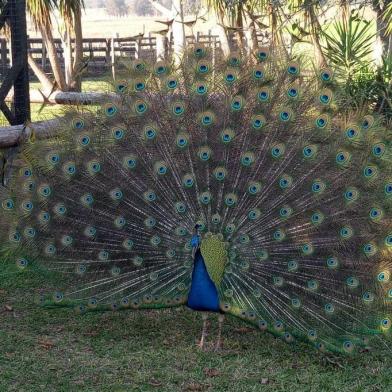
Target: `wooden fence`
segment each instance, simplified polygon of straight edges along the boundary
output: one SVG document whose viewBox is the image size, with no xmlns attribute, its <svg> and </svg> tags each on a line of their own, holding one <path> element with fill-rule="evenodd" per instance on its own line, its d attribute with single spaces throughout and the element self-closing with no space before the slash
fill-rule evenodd
<svg viewBox="0 0 392 392">
<path fill-rule="evenodd" d="M 154 59 L 156 56 L 156 38 L 150 35 L 142 38 L 128 37 L 122 38 L 118 37 L 108 38 L 87 38 L 83 39 L 83 55 L 85 59 L 89 59 L 87 73 L 94 74 L 106 72 L 111 66 L 114 59 L 121 57 L 125 57 L 133 59 L 138 58 L 143 58 Z M 50 64 L 45 46 L 41 38 L 28 38 L 29 51 L 38 64 L 47 72 L 51 72 Z M 10 61 L 10 46 L 5 38 L 0 38 L 0 73 L 4 74 L 9 67 Z M 218 36 L 210 34 L 206 35 L 199 33 L 195 37 L 191 36 L 187 37 L 187 42 L 192 42 L 196 41 L 215 48 L 220 48 Z M 62 66 L 64 66 L 63 47 L 60 39 L 56 39 L 55 43 Z"/>
<path fill-rule="evenodd" d="M 83 39 L 83 54 L 85 59 L 88 60 L 87 73 L 95 75 L 107 72 L 110 68 L 114 60 L 121 57 L 125 57 L 134 59 L 139 58 L 156 59 L 156 37 L 151 35 L 140 38 L 130 37 L 121 38 L 117 36 L 110 38 L 87 38 Z M 28 44 L 29 50 L 33 57 L 37 62 L 47 73 L 51 72 L 50 62 L 49 62 L 45 46 L 40 38 L 28 38 Z M 187 43 L 199 42 L 216 50 L 220 48 L 219 36 L 211 33 L 205 34 L 199 32 L 194 36 L 187 36 Z M 4 74 L 9 67 L 10 61 L 10 46 L 5 38 L 0 38 L 0 74 Z M 55 39 L 57 50 L 62 66 L 64 66 L 63 47 L 60 39 Z M 263 43 L 265 38 L 261 32 L 258 35 L 258 40 Z M 173 40 L 169 40 L 169 51 Z"/>
</svg>

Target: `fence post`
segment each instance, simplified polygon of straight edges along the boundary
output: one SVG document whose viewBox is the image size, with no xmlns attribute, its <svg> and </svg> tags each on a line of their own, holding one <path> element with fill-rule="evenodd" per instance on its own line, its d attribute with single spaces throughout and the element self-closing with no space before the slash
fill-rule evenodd
<svg viewBox="0 0 392 392">
<path fill-rule="evenodd" d="M 166 33 L 157 33 L 156 36 L 156 57 L 157 61 L 161 61 L 165 59 L 167 54 L 167 51 L 166 46 L 167 40 Z"/>
<path fill-rule="evenodd" d="M 138 37 L 135 41 L 135 59 L 139 59 L 140 58 L 141 42 L 141 41 Z"/>
<path fill-rule="evenodd" d="M 112 75 L 114 80 L 116 79 L 115 64 L 115 40 L 114 35 L 111 39 L 111 63 Z"/>
<path fill-rule="evenodd" d="M 154 48 L 152 36 L 151 32 L 149 32 L 149 49 L 151 52 Z"/>
<path fill-rule="evenodd" d="M 106 64 L 109 66 L 111 59 L 111 40 L 107 38 L 106 39 L 106 45 L 105 52 Z"/>
<path fill-rule="evenodd" d="M 3 74 L 6 70 L 8 65 L 8 56 L 7 43 L 6 39 L 2 38 L 1 41 L 1 60 L 2 72 Z"/>
<path fill-rule="evenodd" d="M 27 56 L 28 52 L 27 33 L 26 10 L 26 0 L 9 0 L 9 15 L 11 35 L 11 54 L 13 66 L 18 66 L 20 64 L 21 69 L 13 81 L 14 90 L 13 111 L 13 117 L 11 125 L 16 125 L 21 124 L 30 119 L 29 81 Z"/>
<path fill-rule="evenodd" d="M 212 45 L 212 53 L 213 75 L 212 74 L 213 82 L 213 88 L 215 88 L 215 81 L 216 75 L 215 71 L 216 65 L 216 38 L 214 35 Z"/>
</svg>

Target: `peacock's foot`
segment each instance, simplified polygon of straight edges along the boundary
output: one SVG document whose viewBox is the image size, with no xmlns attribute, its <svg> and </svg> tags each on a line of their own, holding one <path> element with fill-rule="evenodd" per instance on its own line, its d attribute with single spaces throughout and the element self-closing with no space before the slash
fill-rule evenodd
<svg viewBox="0 0 392 392">
<path fill-rule="evenodd" d="M 207 351 L 206 348 L 206 344 L 203 342 L 201 341 L 196 344 L 196 345 L 199 349 L 203 351 Z"/>
<path fill-rule="evenodd" d="M 205 333 L 197 344 L 196 342 L 196 346 L 201 349 L 204 350 L 205 350 L 207 345 L 206 340 L 207 333 L 206 335 Z"/>
<path fill-rule="evenodd" d="M 222 328 L 224 320 L 224 315 L 220 314 L 218 317 L 218 331 L 217 340 L 215 346 L 215 351 L 219 351 L 222 350 Z"/>
<path fill-rule="evenodd" d="M 205 351 L 206 347 L 206 338 L 208 334 L 207 332 L 208 324 L 208 315 L 207 313 L 203 313 L 202 317 L 203 321 L 203 325 L 201 338 L 200 341 L 197 345 L 201 350 Z"/>
<path fill-rule="evenodd" d="M 212 342 L 207 342 L 207 338 L 206 340 L 207 334 L 205 334 L 204 337 L 204 339 L 201 339 L 197 344 L 196 342 L 196 347 L 198 347 L 201 351 L 205 351 L 205 352 L 209 351 L 213 351 L 215 347 L 215 344 Z"/>
<path fill-rule="evenodd" d="M 214 347 L 214 351 L 217 352 L 218 352 L 222 351 L 223 347 L 223 345 L 222 340 L 218 340 L 215 345 Z"/>
</svg>

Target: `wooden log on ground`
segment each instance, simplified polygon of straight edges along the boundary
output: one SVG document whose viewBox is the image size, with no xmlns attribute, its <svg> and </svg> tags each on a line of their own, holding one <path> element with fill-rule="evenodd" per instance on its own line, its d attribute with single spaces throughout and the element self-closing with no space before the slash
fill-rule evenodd
<svg viewBox="0 0 392 392">
<path fill-rule="evenodd" d="M 36 139 L 44 139 L 56 136 L 56 132 L 60 132 L 63 128 L 63 125 L 68 121 L 66 117 L 49 120 L 36 122 L 32 122 L 22 125 L 0 127 L 0 148 L 7 148 L 15 146 L 19 144 L 28 138 L 33 134 Z M 112 99 L 115 102 L 121 98 L 118 94 L 110 93 L 87 93 L 55 92 L 50 99 L 50 102 L 53 103 L 67 105 L 93 105 L 108 102 L 108 99 Z M 43 97 L 41 101 L 43 103 Z"/>
<path fill-rule="evenodd" d="M 87 92 L 83 93 L 75 92 L 68 92 L 56 91 L 49 95 L 48 95 L 37 90 L 32 90 L 30 93 L 30 99 L 31 103 L 61 104 L 62 105 L 95 105 L 104 103 L 111 99 L 114 100 L 118 99 L 118 95 L 111 93 Z M 13 97 L 12 91 L 6 98 L 7 101 L 11 101 Z"/>
<path fill-rule="evenodd" d="M 55 136 L 54 135 L 54 131 L 58 128 L 60 129 L 60 119 L 54 119 L 52 120 L 30 123 L 23 125 L 10 126 L 4 127 L 0 127 L 0 148 L 7 148 L 12 147 L 18 145 L 22 141 L 29 137 L 33 132 L 36 139 L 43 139 Z"/>
</svg>

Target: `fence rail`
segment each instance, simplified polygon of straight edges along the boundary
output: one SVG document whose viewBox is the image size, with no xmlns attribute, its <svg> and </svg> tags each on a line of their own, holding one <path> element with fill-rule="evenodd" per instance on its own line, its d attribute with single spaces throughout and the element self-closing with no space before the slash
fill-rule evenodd
<svg viewBox="0 0 392 392">
<path fill-rule="evenodd" d="M 133 59 L 138 58 L 156 59 L 156 38 L 150 34 L 141 38 L 131 37 L 91 38 L 83 38 L 83 57 L 88 60 L 87 73 L 94 74 L 106 72 L 111 66 L 114 58 L 125 57 Z M 51 73 L 51 69 L 45 46 L 41 38 L 28 38 L 28 45 L 29 51 L 35 60 L 42 68 L 46 73 Z M 199 32 L 193 36 L 186 37 L 188 43 L 198 42 L 203 44 L 216 50 L 220 50 L 220 45 L 219 36 L 211 33 L 205 34 Z M 10 45 L 6 38 L 0 38 L 0 73 L 4 74 L 10 66 Z M 64 66 L 63 47 L 60 39 L 55 39 L 55 43 L 60 61 L 61 65 Z M 265 38 L 262 32 L 258 32 L 258 38 L 259 42 L 264 42 Z M 172 40 L 169 40 L 168 49 L 171 50 Z"/>
</svg>

